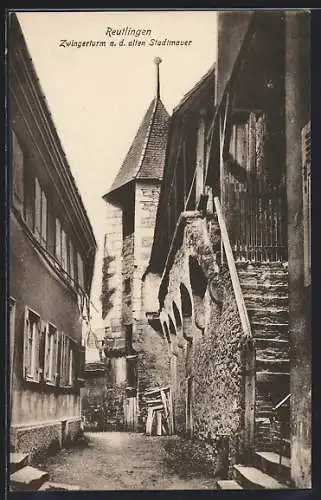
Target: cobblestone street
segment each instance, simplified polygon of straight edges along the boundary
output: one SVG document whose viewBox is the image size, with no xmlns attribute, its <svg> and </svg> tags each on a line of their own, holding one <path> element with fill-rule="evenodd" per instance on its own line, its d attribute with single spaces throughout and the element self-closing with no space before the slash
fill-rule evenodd
<svg viewBox="0 0 321 500">
<path fill-rule="evenodd" d="M 51 457 L 42 465 L 49 474 L 50 481 L 60 483 L 76 485 L 82 490 L 185 490 L 216 489 L 215 479 L 197 474 L 186 477 L 180 476 L 170 468 L 166 460 L 167 456 L 164 446 L 167 441 L 178 439 L 174 436 L 168 437 L 150 437 L 140 434 L 113 432 L 101 432 L 97 433 L 85 433 L 88 440 L 88 445 L 78 448 L 66 449 Z"/>
</svg>

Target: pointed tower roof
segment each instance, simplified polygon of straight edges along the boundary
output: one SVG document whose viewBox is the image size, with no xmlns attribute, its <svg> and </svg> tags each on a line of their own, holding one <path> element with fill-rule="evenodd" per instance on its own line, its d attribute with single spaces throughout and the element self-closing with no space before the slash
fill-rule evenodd
<svg viewBox="0 0 321 500">
<path fill-rule="evenodd" d="M 169 116 L 160 98 L 160 89 L 159 70 L 160 58 L 155 58 L 154 62 L 156 66 L 156 94 L 154 98 L 151 102 L 139 127 L 135 137 L 124 160 L 120 169 L 112 185 L 107 194 L 107 196 L 123 186 L 136 179 L 150 179 L 161 180 L 163 175 L 166 151 L 168 128 Z"/>
</svg>

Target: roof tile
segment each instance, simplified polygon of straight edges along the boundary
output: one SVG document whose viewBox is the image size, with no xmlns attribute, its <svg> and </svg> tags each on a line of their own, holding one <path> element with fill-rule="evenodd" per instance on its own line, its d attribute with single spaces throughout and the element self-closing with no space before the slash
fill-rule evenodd
<svg viewBox="0 0 321 500">
<path fill-rule="evenodd" d="M 156 97 L 151 102 L 139 127 L 135 137 L 132 143 L 120 169 L 108 193 L 108 194 L 123 186 L 136 178 L 145 179 L 162 179 L 165 160 L 169 118 L 169 116 L 161 100 Z"/>
</svg>

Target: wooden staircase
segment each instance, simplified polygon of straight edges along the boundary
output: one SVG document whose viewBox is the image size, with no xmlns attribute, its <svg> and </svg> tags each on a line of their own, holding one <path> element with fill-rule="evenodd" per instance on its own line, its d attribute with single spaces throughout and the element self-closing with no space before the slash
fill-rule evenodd
<svg viewBox="0 0 321 500">
<path fill-rule="evenodd" d="M 274 451 L 276 437 L 271 422 L 274 416 L 272 408 L 290 392 L 290 367 L 288 329 L 288 294 L 287 271 L 286 266 L 280 263 L 249 265 L 238 264 L 238 272 L 245 303 L 250 320 L 252 333 L 255 343 L 256 398 L 255 415 L 255 437 L 256 449 L 267 451 Z"/>
<path fill-rule="evenodd" d="M 288 296 L 287 267 L 281 263 L 263 263 L 253 264 L 237 263 L 237 269 L 245 304 L 249 317 L 255 349 L 255 451 L 251 457 L 246 457 L 246 463 L 234 465 L 233 470 L 233 480 L 218 481 L 218 489 L 281 489 L 289 487 L 291 474 L 290 447 L 290 405 L 290 397 L 283 401 L 290 391 L 290 370 L 288 324 Z"/>
</svg>

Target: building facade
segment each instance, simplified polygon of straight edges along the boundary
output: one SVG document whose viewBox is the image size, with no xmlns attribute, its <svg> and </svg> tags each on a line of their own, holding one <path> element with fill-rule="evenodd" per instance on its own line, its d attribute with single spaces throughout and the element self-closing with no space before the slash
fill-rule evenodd
<svg viewBox="0 0 321 500">
<path fill-rule="evenodd" d="M 11 430 L 10 443 L 12 451 L 24 451 L 33 455 L 61 445 L 67 440 L 73 440 L 79 433 L 81 420 L 80 407 L 80 388 L 83 379 L 84 349 L 83 337 L 90 317 L 89 300 L 96 249 L 96 244 L 92 229 L 54 125 L 17 18 L 11 13 L 9 28 L 9 99 L 10 121 L 9 126 L 11 155 L 10 254 L 9 298 L 10 324 L 10 408 Z"/>
<path fill-rule="evenodd" d="M 146 293 L 145 312 L 151 326 L 166 340 L 170 361 L 170 376 L 174 394 L 175 430 L 213 445 L 214 454 L 223 446 L 227 447 L 231 475 L 246 487 L 279 488 L 290 485 L 300 488 L 311 488 L 311 335 L 309 323 L 310 311 L 310 161 L 309 15 L 301 12 L 218 12 L 218 53 L 216 70 L 208 75 L 212 91 L 206 91 L 206 78 L 186 98 L 171 116 L 164 176 L 161 187 L 151 259 L 143 278 Z"/>
</svg>

